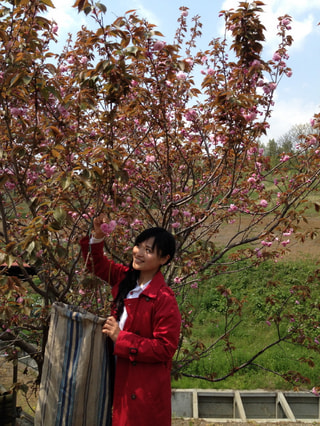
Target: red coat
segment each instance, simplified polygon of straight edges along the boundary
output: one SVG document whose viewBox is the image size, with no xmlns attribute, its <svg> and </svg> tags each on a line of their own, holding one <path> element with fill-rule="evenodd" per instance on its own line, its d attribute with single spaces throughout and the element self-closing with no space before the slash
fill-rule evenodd
<svg viewBox="0 0 320 426">
<path fill-rule="evenodd" d="M 159 271 L 138 298 L 124 300 L 128 315 L 124 328 L 118 336 L 114 349 L 116 357 L 116 369 L 113 408 L 113 426 L 171 426 L 171 366 L 172 358 L 177 348 L 180 330 L 181 318 L 176 300 L 173 291 L 165 284 L 163 274 Z M 87 266 L 98 276 L 109 283 L 112 287 L 113 298 L 117 293 L 119 284 L 127 270 L 125 266 L 110 261 L 103 254 L 103 243 L 91 244 L 91 254 L 92 264 Z M 84 258 L 86 259 L 88 251 L 88 238 L 84 238 L 81 243 Z"/>
</svg>

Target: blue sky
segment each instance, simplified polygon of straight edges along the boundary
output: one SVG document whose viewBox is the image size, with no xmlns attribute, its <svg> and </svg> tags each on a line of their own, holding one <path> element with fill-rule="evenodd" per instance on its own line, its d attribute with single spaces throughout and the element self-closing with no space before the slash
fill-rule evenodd
<svg viewBox="0 0 320 426">
<path fill-rule="evenodd" d="M 312 115 L 320 110 L 320 95 L 319 70 L 320 30 L 320 0 L 265 0 L 264 12 L 261 18 L 267 30 L 266 35 L 266 57 L 271 58 L 277 46 L 277 40 L 276 33 L 277 17 L 287 14 L 293 18 L 291 34 L 294 40 L 293 46 L 289 47 L 289 57 L 288 64 L 292 69 L 293 73 L 292 77 L 282 79 L 276 93 L 272 117 L 266 141 L 272 138 L 277 139 L 288 131 L 293 125 L 309 123 Z M 140 16 L 147 18 L 149 22 L 155 24 L 165 37 L 168 42 L 172 42 L 177 25 L 177 20 L 180 14 L 179 7 L 184 6 L 189 7 L 189 18 L 195 15 L 200 15 L 203 26 L 202 31 L 203 35 L 199 47 L 205 49 L 210 39 L 222 36 L 223 26 L 223 19 L 219 17 L 219 10 L 235 8 L 239 5 L 239 0 L 100 0 L 107 8 L 105 23 L 111 23 L 117 16 L 121 16 L 128 10 L 136 9 Z M 50 17 L 58 22 L 60 40 L 65 40 L 68 33 L 77 31 L 84 24 L 90 27 L 92 21 L 86 20 L 84 14 L 79 14 L 72 7 L 74 0 L 52 0 L 57 8 L 50 12 Z"/>
</svg>

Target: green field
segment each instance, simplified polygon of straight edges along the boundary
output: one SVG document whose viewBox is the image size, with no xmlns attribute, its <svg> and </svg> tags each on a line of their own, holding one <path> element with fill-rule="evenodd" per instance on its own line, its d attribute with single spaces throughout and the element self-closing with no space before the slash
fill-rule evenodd
<svg viewBox="0 0 320 426">
<path fill-rule="evenodd" d="M 225 332 L 226 309 L 223 299 L 217 290 L 217 286 L 222 284 L 230 289 L 233 296 L 245 300 L 242 317 L 235 316 L 233 324 L 240 320 L 239 326 L 234 329 L 229 340 L 235 349 L 226 351 L 226 342 L 223 340 L 217 344 L 211 354 L 192 363 L 187 369 L 187 373 L 201 376 L 214 373 L 218 379 L 229 371 L 232 365 L 240 365 L 278 336 L 275 324 L 268 325 L 268 317 L 278 311 L 284 316 L 279 329 L 282 333 L 296 320 L 304 314 L 314 320 L 312 325 L 306 320 L 306 333 L 310 336 L 311 342 L 317 341 L 318 331 L 315 325 L 320 318 L 319 308 L 315 307 L 320 301 L 319 283 L 317 278 L 307 281 L 317 267 L 314 260 L 302 259 L 294 261 L 267 262 L 259 266 L 238 272 L 232 275 L 222 275 L 208 279 L 193 295 L 190 305 L 190 315 L 196 312 L 191 336 L 186 339 L 190 342 L 190 354 L 192 350 L 192 341 L 202 341 L 207 347 Z M 236 371 L 230 378 L 215 382 L 185 377 L 173 381 L 173 387 L 178 388 L 247 389 L 295 389 L 309 389 L 320 384 L 320 354 L 307 348 L 308 340 L 303 346 L 288 342 L 284 342 L 270 349 L 256 359 L 255 363 L 261 365 L 264 369 L 251 365 L 240 371 Z M 289 383 L 280 376 L 266 370 L 276 371 L 281 375 L 295 369 L 310 380 L 306 382 Z M 292 288 L 298 288 L 307 284 L 306 288 L 311 291 L 310 299 L 302 300 L 301 293 L 290 296 Z M 268 297 L 273 297 L 278 303 L 265 305 Z M 229 319 L 232 326 L 232 314 Z M 307 358 L 309 362 L 301 362 Z"/>
</svg>

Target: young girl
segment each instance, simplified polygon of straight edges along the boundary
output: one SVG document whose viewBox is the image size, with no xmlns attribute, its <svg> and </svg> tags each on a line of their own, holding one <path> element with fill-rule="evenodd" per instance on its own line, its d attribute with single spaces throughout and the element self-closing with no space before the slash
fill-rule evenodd
<svg viewBox="0 0 320 426">
<path fill-rule="evenodd" d="M 178 344 L 181 322 L 181 318 L 175 297 L 171 289 L 166 284 L 160 268 L 172 260 L 175 250 L 175 239 L 167 230 L 158 227 L 147 229 L 136 238 L 132 253 L 132 260 L 129 266 L 114 263 L 103 254 L 103 233 L 100 228 L 104 218 L 100 216 L 94 219 L 94 236 L 89 242 L 89 237 L 82 239 L 81 244 L 84 260 L 90 254 L 89 270 L 110 284 L 114 300 L 112 308 L 112 314 L 107 320 L 102 331 L 113 340 L 116 359 L 116 368 L 114 389 L 112 426 L 171 426 L 171 363 Z"/>
</svg>

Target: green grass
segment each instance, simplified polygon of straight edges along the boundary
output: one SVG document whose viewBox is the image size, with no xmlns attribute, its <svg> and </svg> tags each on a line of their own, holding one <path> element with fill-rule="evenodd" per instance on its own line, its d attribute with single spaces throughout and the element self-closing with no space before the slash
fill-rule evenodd
<svg viewBox="0 0 320 426">
<path fill-rule="evenodd" d="M 195 361 L 187 368 L 186 373 L 203 376 L 215 373 L 219 378 L 229 371 L 232 364 L 238 366 L 245 362 L 259 350 L 276 338 L 277 332 L 274 323 L 267 324 L 269 317 L 280 311 L 285 314 L 281 323 L 280 330 L 282 332 L 295 325 L 300 317 L 305 314 L 305 334 L 309 336 L 312 344 L 319 333 L 317 323 L 320 328 L 320 295 L 318 279 L 306 281 L 313 272 L 316 266 L 311 260 L 278 263 L 267 262 L 257 267 L 231 275 L 217 276 L 207 280 L 190 299 L 190 311 L 196 312 L 191 336 L 187 338 L 185 347 L 193 353 L 192 341 L 200 340 L 207 346 L 223 334 L 225 323 L 225 300 L 216 289 L 217 285 L 223 284 L 231 290 L 233 296 L 246 300 L 241 318 L 236 317 L 235 320 L 241 319 L 241 324 L 230 334 L 230 339 L 235 349 L 227 352 L 224 342 L 219 343 L 208 357 Z M 297 382 L 298 389 L 309 389 L 320 384 L 320 354 L 300 345 L 286 342 L 269 349 L 255 361 L 266 369 L 276 371 L 283 374 L 291 370 L 298 371 L 303 376 L 308 378 L 309 382 Z M 250 366 L 240 371 L 236 371 L 231 377 L 220 381 L 213 382 L 185 377 L 173 381 L 173 387 L 178 388 L 247 389 L 278 389 L 287 390 L 295 388 L 295 383 L 289 383 L 280 376 L 257 367 Z M 312 296 L 303 300 L 302 294 L 297 291 L 292 295 L 292 289 L 296 289 L 306 284 Z M 272 296 L 278 303 L 266 305 L 266 298 Z M 289 296 L 288 307 L 282 312 L 280 307 Z M 314 363 L 314 367 L 300 360 L 310 358 Z"/>
</svg>

